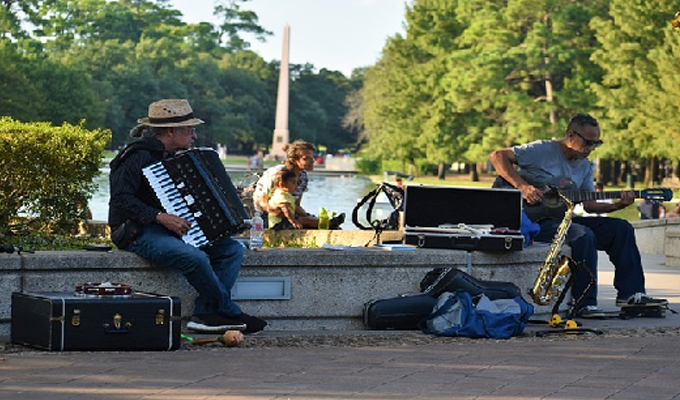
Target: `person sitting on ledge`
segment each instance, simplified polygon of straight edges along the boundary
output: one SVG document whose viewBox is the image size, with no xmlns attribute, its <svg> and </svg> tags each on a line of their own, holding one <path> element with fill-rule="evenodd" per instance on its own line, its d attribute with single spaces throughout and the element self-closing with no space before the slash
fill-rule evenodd
<svg viewBox="0 0 680 400">
<path fill-rule="evenodd" d="M 243 257 L 243 246 L 229 236 L 222 237 L 209 245 L 198 248 L 184 242 L 181 237 L 186 234 L 192 225 L 187 219 L 165 212 L 148 181 L 143 176 L 142 168 L 174 155 L 179 151 L 189 149 L 197 138 L 195 127 L 204 121 L 194 117 L 188 101 L 183 99 L 164 99 L 151 104 L 148 109 L 149 116 L 138 120 L 139 124 L 129 134 L 135 138 L 140 138 L 129 145 L 111 161 L 109 219 L 112 240 L 119 249 L 130 251 L 147 259 L 155 265 L 180 271 L 198 293 L 194 306 L 193 315 L 187 325 L 190 330 L 215 333 L 233 329 L 251 333 L 261 331 L 268 324 L 264 320 L 244 313 L 231 299 L 231 291 L 239 273 Z"/>
<path fill-rule="evenodd" d="M 267 169 L 259 179 L 256 184 L 253 196 L 254 209 L 262 215 L 267 216 L 271 214 L 276 214 L 280 219 L 281 215 L 280 209 L 272 208 L 269 204 L 269 199 L 274 189 L 274 178 L 279 170 L 285 168 L 293 172 L 297 178 L 297 188 L 293 194 L 295 201 L 295 215 L 299 222 L 305 227 L 312 229 L 318 226 L 313 223 L 318 223 L 318 219 L 312 215 L 307 213 L 301 205 L 302 196 L 307 189 L 309 181 L 307 171 L 312 171 L 314 167 L 314 154 L 317 148 L 312 144 L 301 140 L 297 140 L 292 143 L 284 147 L 287 157 L 283 163 Z M 330 229 L 339 229 L 345 218 L 345 214 L 342 213 L 330 220 Z M 267 227 L 273 226 L 266 220 Z"/>
</svg>

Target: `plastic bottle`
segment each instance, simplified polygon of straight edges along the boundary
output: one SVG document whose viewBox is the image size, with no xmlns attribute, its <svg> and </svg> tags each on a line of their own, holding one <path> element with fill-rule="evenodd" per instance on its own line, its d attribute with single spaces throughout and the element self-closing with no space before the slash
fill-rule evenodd
<svg viewBox="0 0 680 400">
<path fill-rule="evenodd" d="M 258 249 L 263 247 L 263 232 L 264 228 L 263 224 L 263 220 L 260 215 L 260 213 L 255 213 L 255 214 L 251 221 L 250 238 L 250 250 Z"/>
<path fill-rule="evenodd" d="M 323 207 L 320 210 L 319 214 L 318 223 L 318 229 L 321 229 L 319 230 L 325 229 L 325 230 L 329 229 L 329 215 L 327 210 Z"/>
</svg>

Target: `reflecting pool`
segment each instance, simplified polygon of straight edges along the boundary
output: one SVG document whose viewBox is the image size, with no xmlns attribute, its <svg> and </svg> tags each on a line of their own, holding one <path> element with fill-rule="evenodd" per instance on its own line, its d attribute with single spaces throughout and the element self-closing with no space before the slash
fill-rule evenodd
<svg viewBox="0 0 680 400">
<path fill-rule="evenodd" d="M 307 211 L 316 215 L 322 206 L 339 214 L 343 212 L 346 214 L 346 221 L 341 227 L 346 230 L 359 229 L 351 222 L 351 214 L 358 201 L 374 188 L 375 184 L 365 177 L 358 175 L 335 175 L 312 173 L 308 176 L 310 181 L 308 191 L 303 195 L 302 205 Z M 105 167 L 101 169 L 101 175 L 97 177 L 95 181 L 98 185 L 98 189 L 90 201 L 90 207 L 94 220 L 104 221 L 108 220 L 109 183 L 108 179 L 109 168 Z M 230 171 L 229 173 L 235 185 L 251 183 L 253 176 L 244 171 Z M 376 218 L 384 218 L 380 212 L 386 213 L 388 209 L 382 210 L 382 205 L 377 205 L 375 214 Z M 365 211 L 359 212 L 361 224 L 368 225 L 364 218 Z"/>
</svg>

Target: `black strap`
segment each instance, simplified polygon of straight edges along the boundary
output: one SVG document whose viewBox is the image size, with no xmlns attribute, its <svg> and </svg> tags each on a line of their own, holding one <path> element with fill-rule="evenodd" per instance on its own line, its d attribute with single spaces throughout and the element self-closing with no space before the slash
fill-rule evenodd
<svg viewBox="0 0 680 400">
<path fill-rule="evenodd" d="M 369 199 L 373 199 L 372 203 L 369 205 L 369 209 L 367 212 L 367 220 L 370 221 L 370 213 L 372 212 L 372 208 L 380 188 L 380 185 L 379 185 L 371 191 L 360 200 L 357 204 L 353 210 L 352 215 L 352 222 L 359 228 L 363 230 L 369 230 L 374 228 L 365 226 L 359 222 L 358 218 L 358 214 L 359 210 Z"/>
<path fill-rule="evenodd" d="M 157 152 L 161 153 L 165 151 L 164 149 L 144 142 L 143 140 L 139 140 L 129 144 L 111 161 L 110 165 L 113 169 L 119 164 L 130 154 L 136 151 L 141 150 L 145 150 L 151 152 Z"/>
<path fill-rule="evenodd" d="M 400 188 L 385 182 L 379 184 L 359 201 L 353 210 L 352 215 L 352 221 L 354 225 L 363 230 L 383 230 L 387 223 L 389 218 L 381 220 L 372 220 L 373 209 L 377 198 L 380 192 L 385 192 L 390 203 L 394 207 L 395 211 L 401 208 L 403 201 L 403 190 Z M 370 225 L 371 226 L 366 226 L 360 223 L 358 219 L 358 213 L 361 207 L 368 202 L 368 205 L 365 216 Z"/>
</svg>

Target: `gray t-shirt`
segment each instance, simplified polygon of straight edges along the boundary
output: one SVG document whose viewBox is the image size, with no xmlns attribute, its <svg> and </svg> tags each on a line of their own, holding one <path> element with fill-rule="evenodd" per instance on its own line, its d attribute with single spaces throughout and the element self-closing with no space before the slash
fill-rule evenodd
<svg viewBox="0 0 680 400">
<path fill-rule="evenodd" d="M 591 192 L 595 191 L 593 179 L 593 165 L 588 159 L 567 160 L 560 149 L 558 140 L 539 140 L 512 148 L 520 168 L 518 172 L 523 179 L 535 186 L 552 185 L 562 189 L 586 191 Z"/>
</svg>

